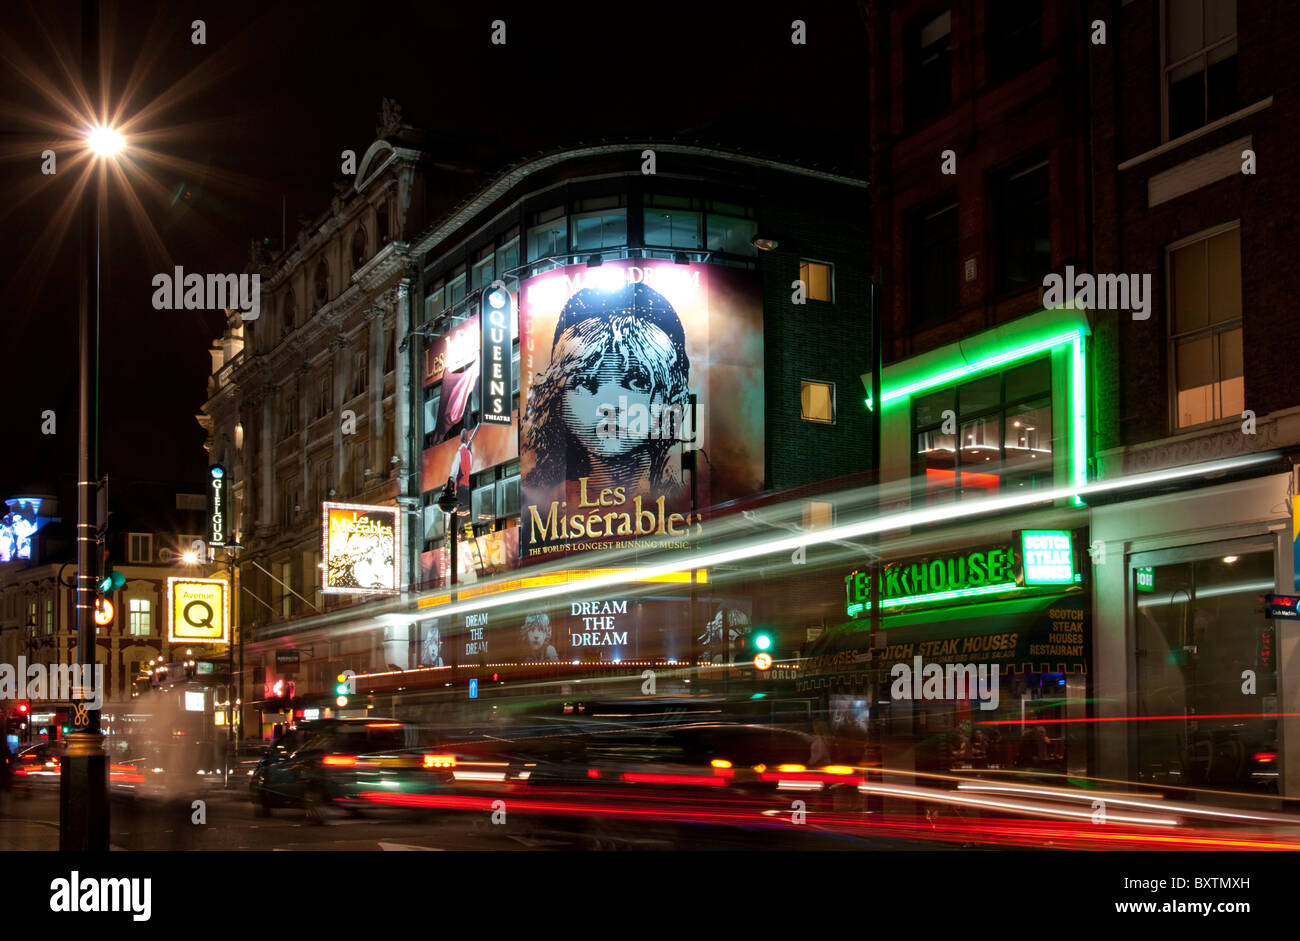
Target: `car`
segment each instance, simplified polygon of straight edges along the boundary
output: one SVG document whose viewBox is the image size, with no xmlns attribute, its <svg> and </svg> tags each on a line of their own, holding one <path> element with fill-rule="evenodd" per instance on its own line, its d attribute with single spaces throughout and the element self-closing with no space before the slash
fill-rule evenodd
<svg viewBox="0 0 1300 941">
<path fill-rule="evenodd" d="M 337 806 L 357 813 L 364 794 L 376 792 L 421 793 L 450 789 L 454 783 L 453 758 L 419 746 L 423 731 L 415 724 L 388 719 L 363 718 L 321 720 L 303 724 L 278 738 L 259 762 L 250 779 L 250 793 L 256 812 L 264 817 L 275 807 L 302 807 L 311 821 L 323 824 L 327 810 Z"/>
<path fill-rule="evenodd" d="M 11 765 L 13 769 L 13 786 L 21 788 L 25 786 L 29 789 L 34 785 L 57 785 L 60 779 L 62 759 L 64 755 L 64 748 L 62 742 L 51 742 L 47 741 L 21 747 L 12 758 Z"/>
</svg>

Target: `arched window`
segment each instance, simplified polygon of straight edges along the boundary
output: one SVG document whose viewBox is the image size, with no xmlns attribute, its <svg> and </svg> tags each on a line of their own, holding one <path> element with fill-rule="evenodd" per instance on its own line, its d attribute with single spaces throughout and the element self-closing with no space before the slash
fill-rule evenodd
<svg viewBox="0 0 1300 941">
<path fill-rule="evenodd" d="M 314 293 L 317 304 L 323 304 L 328 298 L 329 291 L 328 286 L 328 270 L 324 259 L 322 258 L 317 264 L 313 278 L 314 282 Z"/>
<path fill-rule="evenodd" d="M 282 316 L 283 332 L 285 336 L 294 329 L 296 325 L 296 305 L 294 296 L 291 289 L 286 294 L 282 303 Z"/>
<path fill-rule="evenodd" d="M 353 266 L 354 270 L 359 269 L 366 259 L 366 232 L 363 226 L 358 225 L 353 234 L 351 250 Z"/>
</svg>

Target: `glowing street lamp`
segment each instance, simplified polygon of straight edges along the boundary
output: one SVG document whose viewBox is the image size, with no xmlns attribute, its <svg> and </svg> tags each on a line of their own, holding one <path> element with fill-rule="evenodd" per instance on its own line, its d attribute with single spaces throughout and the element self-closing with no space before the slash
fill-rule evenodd
<svg viewBox="0 0 1300 941">
<path fill-rule="evenodd" d="M 125 140 L 119 132 L 111 127 L 100 126 L 92 129 L 87 136 L 87 143 L 92 152 L 99 157 L 114 157 L 125 148 Z"/>
</svg>

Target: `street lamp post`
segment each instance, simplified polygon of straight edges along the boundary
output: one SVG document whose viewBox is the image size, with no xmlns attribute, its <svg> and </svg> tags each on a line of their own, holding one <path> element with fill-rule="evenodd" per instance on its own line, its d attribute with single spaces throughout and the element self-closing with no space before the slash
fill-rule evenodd
<svg viewBox="0 0 1300 941">
<path fill-rule="evenodd" d="M 450 566 L 450 585 L 454 588 L 458 582 L 457 533 L 459 526 L 457 522 L 457 511 L 459 507 L 458 497 L 455 489 L 456 485 L 455 480 L 449 480 L 438 499 L 437 504 L 447 517 L 447 528 L 449 544 Z"/>
<path fill-rule="evenodd" d="M 96 521 L 93 504 L 96 483 L 91 458 L 96 444 L 93 423 L 93 388 L 97 384 L 92 362 L 91 257 L 92 244 L 95 252 L 95 327 L 98 323 L 99 219 L 105 173 L 104 161 L 119 152 L 124 144 L 119 133 L 102 125 L 89 130 L 86 143 L 101 162 L 91 170 L 99 176 L 98 187 L 87 187 L 80 208 L 79 268 L 80 272 L 79 327 L 79 372 L 77 566 L 75 601 L 77 632 L 77 664 L 84 684 L 73 690 L 73 726 L 60 779 L 60 849 L 67 851 L 107 851 L 109 847 L 109 812 L 107 782 L 107 758 L 101 737 L 99 710 L 89 708 L 88 683 L 93 675 L 96 640 L 93 616 L 96 576 Z M 87 101 L 99 108 L 99 5 L 97 0 L 82 0 L 82 77 Z"/>
</svg>

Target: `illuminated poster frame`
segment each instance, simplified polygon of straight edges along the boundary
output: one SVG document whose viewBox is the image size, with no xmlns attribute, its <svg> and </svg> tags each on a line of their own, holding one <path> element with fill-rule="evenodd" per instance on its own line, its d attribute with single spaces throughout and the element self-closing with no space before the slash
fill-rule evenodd
<svg viewBox="0 0 1300 941">
<path fill-rule="evenodd" d="M 170 577 L 167 584 L 168 643 L 220 644 L 230 644 L 230 637 L 228 584 L 225 579 L 211 579 L 187 577 Z M 182 623 L 199 624 L 187 612 L 194 603 L 202 603 L 213 610 L 211 620 L 219 624 L 219 633 L 214 634 L 197 631 L 186 631 Z M 185 592 L 185 586 L 207 586 L 207 590 Z M 183 602 L 184 606 L 178 614 L 177 606 Z M 191 594 L 196 596 L 187 601 L 183 599 Z"/>
<path fill-rule="evenodd" d="M 332 503 L 322 503 L 322 551 L 321 592 L 328 594 L 396 594 L 401 592 L 401 559 L 402 533 L 400 508 L 391 506 Z M 345 561 L 344 542 L 347 536 L 338 537 L 331 529 L 331 513 L 341 516 L 361 513 L 363 518 L 378 522 L 377 517 L 384 517 L 383 522 L 391 526 L 391 539 L 377 532 L 375 545 L 360 558 Z M 355 584 L 349 585 L 335 571 L 341 565 L 349 564 L 354 566 L 359 562 L 366 562 L 372 569 L 381 562 L 386 569 L 391 565 L 391 586 L 367 587 Z M 382 561 L 384 553 L 391 553 L 388 563 Z M 378 545 L 378 538 L 382 538 L 383 546 Z"/>
</svg>

